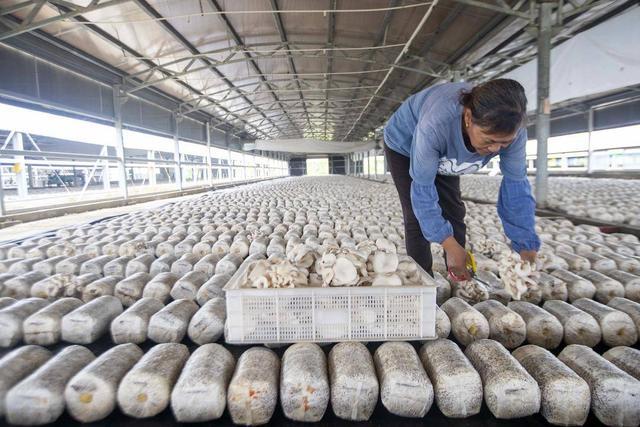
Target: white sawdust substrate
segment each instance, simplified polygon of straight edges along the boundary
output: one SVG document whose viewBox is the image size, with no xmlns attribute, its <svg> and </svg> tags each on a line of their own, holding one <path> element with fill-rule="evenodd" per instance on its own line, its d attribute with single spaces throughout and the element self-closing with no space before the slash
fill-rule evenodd
<svg viewBox="0 0 640 427">
<path fill-rule="evenodd" d="M 597 418 L 604 424 L 610 426 L 636 426 L 640 424 L 640 382 L 598 354 L 589 347 L 581 345 L 569 345 L 559 354 L 558 358 L 573 370 L 588 383 L 591 391 L 591 407 Z"/>
<path fill-rule="evenodd" d="M 84 423 L 95 422 L 108 416 L 114 409 L 116 405 L 116 397 L 118 386 L 124 376 L 144 354 L 142 350 L 134 344 L 121 344 L 112 348 L 93 361 L 74 376 L 67 384 L 64 391 L 64 396 L 67 410 L 74 419 Z"/>
<path fill-rule="evenodd" d="M 413 346 L 406 342 L 387 342 L 378 347 L 374 354 L 374 361 L 380 385 L 380 394 L 381 400 L 386 409 L 393 414 L 405 417 L 418 418 L 424 417 L 432 405 L 434 394 L 432 385 Z"/>
<path fill-rule="evenodd" d="M 419 356 L 428 375 L 433 384 L 436 404 L 442 413 L 448 418 L 465 418 L 479 413 L 483 402 L 483 388 L 480 376 L 465 355 L 455 343 L 446 339 L 439 339 L 425 343 L 420 349 Z"/>
<path fill-rule="evenodd" d="M 496 418 L 505 419 L 521 418 L 537 413 L 540 408 L 540 391 L 536 382 L 531 376 L 501 344 L 494 340 L 484 339 L 470 344 L 464 352 L 480 375 L 483 383 L 485 402 L 492 413 Z"/>
<path fill-rule="evenodd" d="M 541 397 L 541 413 L 547 421 L 555 425 L 568 426 L 581 426 L 586 422 L 590 408 L 591 396 L 588 384 L 574 372 L 547 350 L 535 345 L 526 345 L 515 350 L 512 354 L 518 361 L 536 381 L 540 387 Z"/>
</svg>

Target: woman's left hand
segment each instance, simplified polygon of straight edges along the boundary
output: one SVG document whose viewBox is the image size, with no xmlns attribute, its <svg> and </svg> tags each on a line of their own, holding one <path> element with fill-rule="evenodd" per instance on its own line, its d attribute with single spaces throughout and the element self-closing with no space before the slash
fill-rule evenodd
<svg viewBox="0 0 640 427">
<path fill-rule="evenodd" d="M 533 250 L 524 250 L 520 252 L 520 256 L 522 260 L 526 261 L 532 264 L 536 264 L 537 251 Z"/>
</svg>

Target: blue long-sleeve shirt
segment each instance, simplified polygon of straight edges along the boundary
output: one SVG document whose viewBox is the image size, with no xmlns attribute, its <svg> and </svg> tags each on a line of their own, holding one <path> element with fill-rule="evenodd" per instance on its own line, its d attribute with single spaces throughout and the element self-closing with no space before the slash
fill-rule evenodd
<svg viewBox="0 0 640 427">
<path fill-rule="evenodd" d="M 454 233 L 451 224 L 443 218 L 435 185 L 435 175 L 458 175 L 475 172 L 484 166 L 496 155 L 500 155 L 500 167 L 504 178 L 501 183 L 497 207 L 506 235 L 512 242 L 512 247 L 515 251 L 540 249 L 540 240 L 535 231 L 535 203 L 526 174 L 526 129 L 522 128 L 517 133 L 514 141 L 507 147 L 494 154 L 484 156 L 468 150 L 464 142 L 461 127 L 462 106 L 459 102 L 460 91 L 472 89 L 470 83 L 446 83 L 428 88 L 414 95 L 404 102 L 389 120 L 384 129 L 385 144 L 393 150 L 410 158 L 411 194 L 412 207 L 427 241 L 441 243 Z"/>
</svg>

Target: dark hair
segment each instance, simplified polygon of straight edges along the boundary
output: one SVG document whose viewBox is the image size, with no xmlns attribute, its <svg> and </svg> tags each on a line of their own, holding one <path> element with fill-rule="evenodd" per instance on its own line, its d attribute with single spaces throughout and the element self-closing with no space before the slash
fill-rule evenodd
<svg viewBox="0 0 640 427">
<path fill-rule="evenodd" d="M 491 134 L 512 134 L 526 123 L 526 108 L 527 100 L 523 86 L 515 80 L 509 79 L 494 79 L 473 87 L 469 92 L 463 91 L 460 96 L 460 103 L 471 111 L 473 122 Z"/>
</svg>

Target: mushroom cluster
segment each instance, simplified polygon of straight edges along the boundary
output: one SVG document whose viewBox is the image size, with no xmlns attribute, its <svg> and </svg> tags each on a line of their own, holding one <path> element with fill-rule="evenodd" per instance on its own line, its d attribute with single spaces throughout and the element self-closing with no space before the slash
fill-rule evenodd
<svg viewBox="0 0 640 427">
<path fill-rule="evenodd" d="M 333 241 L 325 242 L 314 249 L 307 244 L 290 240 L 286 248 L 286 258 L 275 254 L 266 259 L 253 260 L 247 267 L 246 276 L 241 279 L 243 287 L 261 288 L 326 287 L 361 286 L 389 286 L 418 285 L 428 278 L 422 277 L 416 264 L 410 257 L 398 255 L 396 245 L 388 239 L 378 238 L 375 242 L 371 240 L 364 240 L 355 245 L 351 239 L 342 239 L 342 242 Z"/>
</svg>

